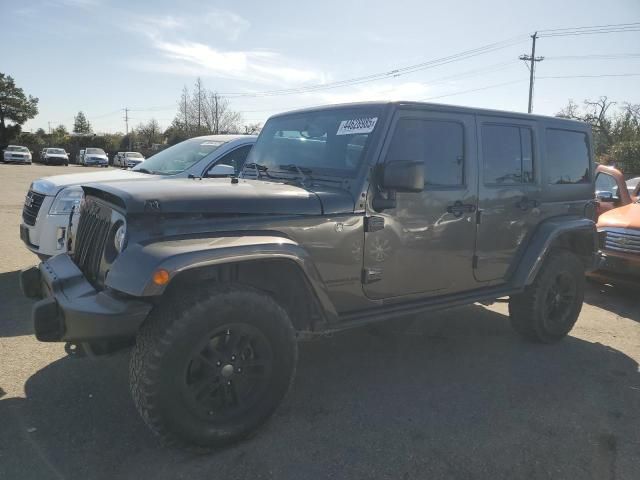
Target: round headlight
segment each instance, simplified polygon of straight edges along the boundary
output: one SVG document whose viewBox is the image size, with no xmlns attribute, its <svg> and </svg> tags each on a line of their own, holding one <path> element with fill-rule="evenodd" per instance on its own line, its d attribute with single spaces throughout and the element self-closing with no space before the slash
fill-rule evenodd
<svg viewBox="0 0 640 480">
<path fill-rule="evenodd" d="M 126 232 L 126 228 L 125 224 L 121 224 L 116 231 L 114 237 L 114 244 L 115 250 L 119 253 L 123 252 L 125 242 Z"/>
</svg>

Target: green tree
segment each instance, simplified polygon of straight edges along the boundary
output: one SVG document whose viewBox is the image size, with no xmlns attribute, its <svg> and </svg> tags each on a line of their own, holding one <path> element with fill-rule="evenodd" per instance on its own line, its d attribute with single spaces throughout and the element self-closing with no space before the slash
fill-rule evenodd
<svg viewBox="0 0 640 480">
<path fill-rule="evenodd" d="M 74 118 L 74 123 L 73 132 L 76 133 L 87 134 L 92 133 L 92 128 L 90 123 L 87 119 L 85 115 L 82 111 L 79 111 L 77 115 Z"/>
<path fill-rule="evenodd" d="M 38 113 L 37 106 L 39 99 L 30 95 L 26 96 L 22 88 L 17 87 L 13 78 L 0 72 L 0 145 L 5 145 L 15 136 L 20 133 L 20 126 L 24 124 L 27 120 L 34 118 Z M 8 125 L 7 122 L 12 122 L 12 125 Z"/>
<path fill-rule="evenodd" d="M 68 135 L 68 131 L 64 125 L 62 124 L 61 124 L 54 128 L 54 129 L 52 133 L 56 136 L 59 137 L 63 137 L 67 135 Z"/>
</svg>

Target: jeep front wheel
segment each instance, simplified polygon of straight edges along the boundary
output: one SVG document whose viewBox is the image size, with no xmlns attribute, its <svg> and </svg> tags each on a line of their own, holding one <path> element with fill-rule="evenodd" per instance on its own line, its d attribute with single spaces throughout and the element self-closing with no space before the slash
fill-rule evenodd
<svg viewBox="0 0 640 480">
<path fill-rule="evenodd" d="M 533 283 L 525 289 L 523 293 L 512 296 L 509 301 L 509 312 L 512 327 L 527 339 L 545 343 L 552 343 L 560 340 L 570 332 L 576 322 L 582 307 L 584 296 L 585 273 L 582 263 L 575 255 L 568 251 L 561 250 L 553 252 L 546 258 L 542 267 Z"/>
<path fill-rule="evenodd" d="M 134 402 L 147 425 L 168 443 L 213 447 L 232 443 L 248 435 L 271 416 L 289 389 L 294 375 L 297 358 L 297 347 L 294 330 L 286 312 L 269 296 L 253 289 L 229 287 L 210 292 L 197 299 L 183 299 L 179 303 L 167 302 L 157 307 L 140 330 L 130 364 L 130 384 Z"/>
</svg>

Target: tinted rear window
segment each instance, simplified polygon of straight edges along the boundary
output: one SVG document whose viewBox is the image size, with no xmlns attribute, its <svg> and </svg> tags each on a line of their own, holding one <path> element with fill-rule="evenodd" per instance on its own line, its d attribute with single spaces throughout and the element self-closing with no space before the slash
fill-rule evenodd
<svg viewBox="0 0 640 480">
<path fill-rule="evenodd" d="M 590 149 L 588 136 L 583 132 L 555 129 L 546 129 L 546 147 L 547 159 L 546 166 L 548 174 L 548 184 L 573 184 L 588 183 L 591 181 L 590 174 Z"/>
<path fill-rule="evenodd" d="M 526 127 L 488 124 L 482 126 L 482 146 L 484 169 L 484 183 L 491 185 L 530 183 L 534 182 L 532 135 L 531 130 Z"/>
</svg>

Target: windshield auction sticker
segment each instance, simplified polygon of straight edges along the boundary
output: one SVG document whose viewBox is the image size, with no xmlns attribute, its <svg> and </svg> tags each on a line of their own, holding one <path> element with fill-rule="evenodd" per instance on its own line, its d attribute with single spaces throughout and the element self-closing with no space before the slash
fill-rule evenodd
<svg viewBox="0 0 640 480">
<path fill-rule="evenodd" d="M 347 120 L 343 120 L 340 124 L 336 135 L 340 135 L 363 134 L 372 132 L 376 124 L 378 117 L 367 117 L 365 118 L 360 118 Z"/>
</svg>

